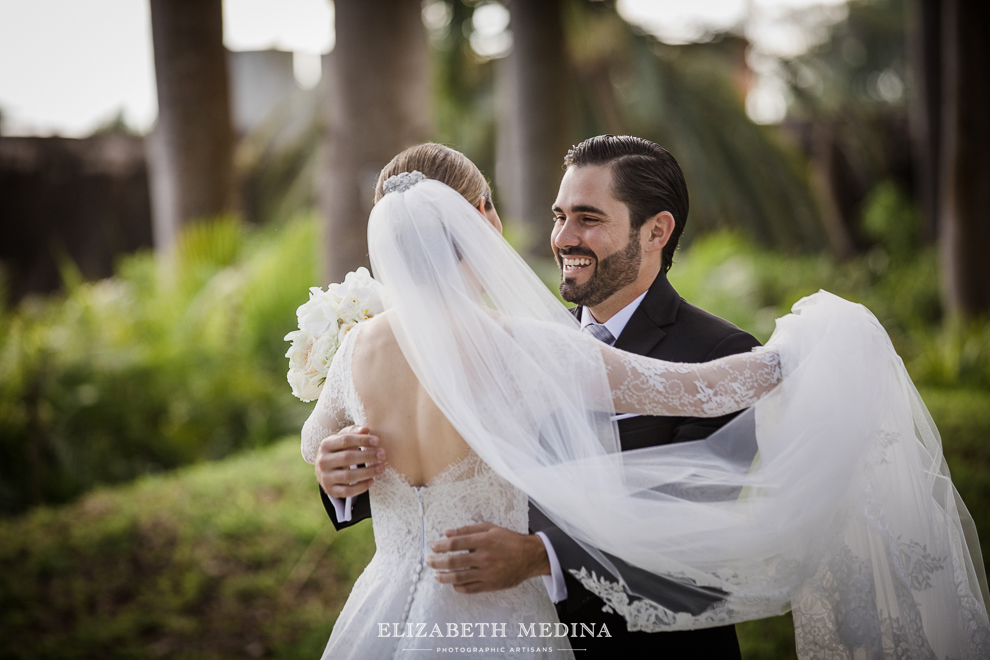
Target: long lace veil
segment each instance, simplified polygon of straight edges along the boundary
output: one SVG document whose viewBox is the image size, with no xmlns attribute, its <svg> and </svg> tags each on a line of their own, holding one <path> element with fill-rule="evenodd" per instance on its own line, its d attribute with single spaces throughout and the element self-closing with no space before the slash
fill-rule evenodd
<svg viewBox="0 0 990 660">
<path fill-rule="evenodd" d="M 879 323 L 863 308 L 822 292 L 806 299 L 781 321 L 767 348 L 779 352 L 785 371 L 781 386 L 708 439 L 621 453 L 607 371 L 596 341 L 579 332 L 577 322 L 518 255 L 466 200 L 441 182 L 425 180 L 386 194 L 371 213 L 368 234 L 373 273 L 386 287 L 391 325 L 407 360 L 434 402 L 477 454 L 502 477 L 529 495 L 532 504 L 588 551 L 591 560 L 574 576 L 627 619 L 630 630 L 658 631 L 713 626 L 793 611 L 800 656 L 844 659 L 860 648 L 870 657 L 978 658 L 990 655 L 986 579 L 973 523 L 949 478 L 936 429 Z"/>
</svg>

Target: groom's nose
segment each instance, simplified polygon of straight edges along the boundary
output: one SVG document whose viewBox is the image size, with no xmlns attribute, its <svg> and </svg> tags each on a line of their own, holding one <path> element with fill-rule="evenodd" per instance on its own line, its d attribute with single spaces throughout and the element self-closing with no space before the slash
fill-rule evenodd
<svg viewBox="0 0 990 660">
<path fill-rule="evenodd" d="M 567 248 L 574 247 L 581 244 L 580 236 L 575 227 L 575 223 L 569 219 L 565 219 L 563 223 L 559 223 L 555 226 L 551 236 L 551 242 L 555 252 Z"/>
</svg>

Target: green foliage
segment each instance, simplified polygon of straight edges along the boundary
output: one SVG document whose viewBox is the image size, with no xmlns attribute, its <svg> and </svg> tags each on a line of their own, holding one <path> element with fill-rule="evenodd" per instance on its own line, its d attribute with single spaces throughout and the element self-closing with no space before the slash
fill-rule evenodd
<svg viewBox="0 0 990 660">
<path fill-rule="evenodd" d="M 936 256 L 933 250 L 919 252 L 903 262 L 894 262 L 881 251 L 875 251 L 840 264 L 825 255 L 791 257 L 757 247 L 741 238 L 737 233 L 713 233 L 697 240 L 689 250 L 676 257 L 669 278 L 683 297 L 700 306 L 724 317 L 765 341 L 773 330 L 773 320 L 788 312 L 792 304 L 801 298 L 823 289 L 867 306 L 884 325 L 901 355 L 907 359 L 920 355 L 922 338 L 928 337 L 941 319 Z"/>
<path fill-rule="evenodd" d="M 117 490 L 98 490 L 72 505 L 57 509 L 42 507 L 19 519 L 0 522 L 0 658 L 231 658 L 254 657 L 297 658 L 319 656 L 350 587 L 374 551 L 370 525 L 365 523 L 337 536 L 319 503 L 311 470 L 300 458 L 298 436 L 266 449 L 248 452 L 226 461 L 189 468 L 167 476 L 147 477 Z"/>
<path fill-rule="evenodd" d="M 284 377 L 284 334 L 294 328 L 294 311 L 315 281 L 314 222 L 302 219 L 253 233 L 232 218 L 190 227 L 177 243 L 173 260 L 158 263 L 150 253 L 123 259 L 117 277 L 97 282 L 73 284 L 64 296 L 26 302 L 3 318 L 0 342 L 0 514 L 11 514 L 34 504 L 67 501 L 96 484 L 117 482 L 197 460 L 219 458 L 241 448 L 258 446 L 299 427 L 307 409 L 292 398 Z"/>
<path fill-rule="evenodd" d="M 946 388 L 924 387 L 920 392 L 941 434 L 953 480 L 972 516 L 983 541 L 982 548 L 985 565 L 990 565 L 990 499 L 990 405 L 990 388 Z"/>
<path fill-rule="evenodd" d="M 970 387 L 990 392 L 990 322 L 970 322 L 965 324 L 953 325 L 943 330 L 934 330 L 920 338 L 918 352 L 909 365 L 916 380 L 926 384 L 942 387 Z"/>
<path fill-rule="evenodd" d="M 887 180 L 878 185 L 864 203 L 862 218 L 862 226 L 868 236 L 879 243 L 891 257 L 900 260 L 911 257 L 920 246 L 921 217 L 916 205 L 901 192 L 893 181 Z"/>
</svg>

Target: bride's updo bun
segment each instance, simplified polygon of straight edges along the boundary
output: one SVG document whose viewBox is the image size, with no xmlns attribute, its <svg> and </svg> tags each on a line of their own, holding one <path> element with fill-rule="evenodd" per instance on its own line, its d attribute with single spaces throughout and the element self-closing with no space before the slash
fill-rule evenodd
<svg viewBox="0 0 990 660">
<path fill-rule="evenodd" d="M 375 189 L 375 204 L 384 196 L 383 185 L 388 178 L 404 172 L 419 171 L 428 178 L 438 180 L 461 194 L 472 206 L 477 207 L 483 198 L 486 209 L 491 207 L 491 191 L 487 181 L 475 164 L 460 152 L 441 144 L 429 142 L 411 147 L 399 153 L 381 170 Z"/>
</svg>

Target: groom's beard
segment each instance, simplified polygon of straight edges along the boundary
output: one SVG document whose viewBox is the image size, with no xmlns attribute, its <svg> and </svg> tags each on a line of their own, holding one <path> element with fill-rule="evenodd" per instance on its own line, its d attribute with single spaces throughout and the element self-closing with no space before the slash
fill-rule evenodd
<svg viewBox="0 0 990 660">
<path fill-rule="evenodd" d="M 593 307 L 602 303 L 622 288 L 631 284 L 637 279 L 642 258 L 642 253 L 639 243 L 639 230 L 632 230 L 627 247 L 602 259 L 586 248 L 578 247 L 558 251 L 557 263 L 562 275 L 560 286 L 561 297 L 565 300 L 582 306 Z M 595 269 L 588 281 L 580 285 L 564 274 L 562 260 L 563 256 L 585 256 L 595 259 Z"/>
</svg>

